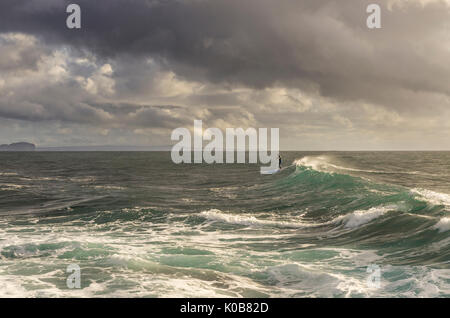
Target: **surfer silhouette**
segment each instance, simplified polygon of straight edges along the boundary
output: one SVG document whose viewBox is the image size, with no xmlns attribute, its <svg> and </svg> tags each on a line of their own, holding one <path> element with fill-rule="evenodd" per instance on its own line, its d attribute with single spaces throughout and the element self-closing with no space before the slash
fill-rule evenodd
<svg viewBox="0 0 450 318">
<path fill-rule="evenodd" d="M 280 153 L 278 157 L 279 161 L 279 169 L 281 169 L 282 163 L 282 159 Z"/>
</svg>

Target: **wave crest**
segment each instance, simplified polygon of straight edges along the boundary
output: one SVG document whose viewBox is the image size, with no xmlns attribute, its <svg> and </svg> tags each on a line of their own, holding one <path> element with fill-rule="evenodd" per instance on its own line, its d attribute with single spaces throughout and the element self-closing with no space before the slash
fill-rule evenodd
<svg viewBox="0 0 450 318">
<path fill-rule="evenodd" d="M 355 172 L 378 173 L 383 173 L 383 171 L 371 170 L 358 169 L 354 168 L 340 166 L 330 162 L 330 158 L 326 156 L 306 156 L 300 159 L 294 160 L 293 164 L 297 166 L 303 167 L 310 168 L 317 171 L 324 172 L 335 172 L 336 170 L 351 171 Z"/>
<path fill-rule="evenodd" d="M 251 226 L 273 226 L 278 227 L 299 228 L 312 227 L 316 226 L 320 226 L 322 224 L 317 224 L 298 222 L 290 222 L 270 220 L 264 220 L 258 219 L 253 216 L 246 216 L 234 214 L 225 213 L 220 210 L 216 209 L 206 210 L 199 214 L 206 219 L 212 221 L 217 221 L 226 223 L 242 225 Z"/>
<path fill-rule="evenodd" d="M 411 190 L 411 193 L 415 194 L 419 196 L 420 197 L 415 199 L 423 200 L 434 205 L 442 205 L 448 207 L 450 207 L 450 196 L 449 194 L 437 192 L 425 189 L 415 188 Z"/>
<path fill-rule="evenodd" d="M 434 226 L 435 229 L 438 229 L 439 232 L 445 232 L 449 230 L 450 230 L 450 217 L 445 217 L 441 219 L 440 219 L 438 223 L 435 225 Z"/>
<path fill-rule="evenodd" d="M 340 216 L 333 220 L 333 223 L 344 223 L 344 226 L 348 228 L 355 228 L 367 223 L 368 223 L 390 211 L 398 209 L 398 206 L 394 205 L 384 206 L 374 207 L 367 210 L 357 210 L 351 213 L 341 216 Z"/>
</svg>

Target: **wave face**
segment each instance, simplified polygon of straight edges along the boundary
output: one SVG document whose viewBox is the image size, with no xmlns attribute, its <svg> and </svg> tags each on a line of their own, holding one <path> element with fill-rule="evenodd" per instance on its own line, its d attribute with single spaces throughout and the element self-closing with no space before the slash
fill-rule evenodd
<svg viewBox="0 0 450 318">
<path fill-rule="evenodd" d="M 450 152 L 381 152 L 283 153 L 283 162 L 293 162 L 278 174 L 267 176 L 259 175 L 259 165 L 175 165 L 170 162 L 170 153 L 66 153 L 0 154 L 0 297 L 103 297 L 107 296 L 130 297 L 419 297 L 450 297 Z M 82 274 L 82 289 L 72 290 L 66 287 L 66 269 L 69 264 L 79 264 Z M 370 265 L 381 268 L 380 286 L 375 287 L 368 283 Z"/>
</svg>

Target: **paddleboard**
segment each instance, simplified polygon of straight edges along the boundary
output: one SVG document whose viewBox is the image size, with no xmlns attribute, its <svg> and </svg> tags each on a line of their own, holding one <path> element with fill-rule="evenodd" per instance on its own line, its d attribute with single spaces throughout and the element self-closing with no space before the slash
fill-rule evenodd
<svg viewBox="0 0 450 318">
<path fill-rule="evenodd" d="M 271 170 L 265 171 L 261 171 L 261 174 L 266 175 L 271 175 L 276 173 L 280 171 L 279 167 L 278 169 Z"/>
</svg>

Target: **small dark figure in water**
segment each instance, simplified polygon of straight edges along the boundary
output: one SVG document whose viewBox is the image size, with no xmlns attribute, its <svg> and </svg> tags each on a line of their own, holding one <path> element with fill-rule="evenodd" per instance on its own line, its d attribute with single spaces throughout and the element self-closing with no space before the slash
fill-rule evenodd
<svg viewBox="0 0 450 318">
<path fill-rule="evenodd" d="M 281 155 L 279 154 L 278 158 L 279 160 L 279 169 L 281 169 L 282 163 Z"/>
</svg>

